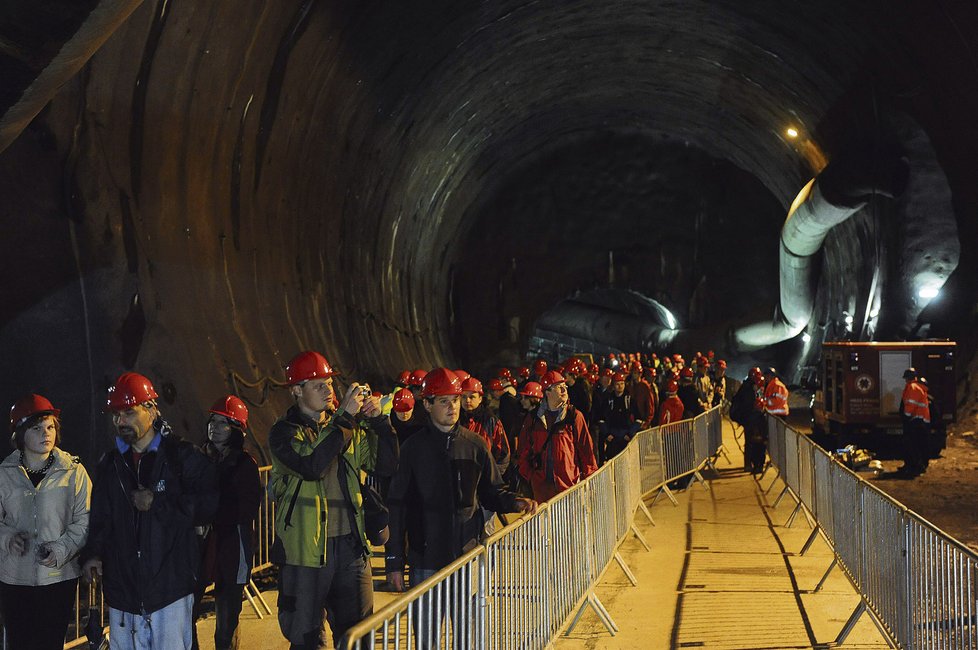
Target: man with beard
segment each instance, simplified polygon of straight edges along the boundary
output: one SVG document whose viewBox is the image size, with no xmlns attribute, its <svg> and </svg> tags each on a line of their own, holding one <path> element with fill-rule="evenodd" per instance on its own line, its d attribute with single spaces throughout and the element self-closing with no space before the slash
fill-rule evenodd
<svg viewBox="0 0 978 650">
<path fill-rule="evenodd" d="M 192 647 L 192 612 L 200 554 L 194 527 L 211 522 L 218 504 L 217 475 L 210 461 L 193 445 L 172 434 L 157 405 L 158 394 L 149 379 L 137 373 L 126 372 L 109 389 L 107 404 L 117 434 L 115 447 L 101 457 L 95 473 L 88 540 L 81 554 L 84 578 L 101 576 L 113 647 L 153 650 Z"/>
</svg>

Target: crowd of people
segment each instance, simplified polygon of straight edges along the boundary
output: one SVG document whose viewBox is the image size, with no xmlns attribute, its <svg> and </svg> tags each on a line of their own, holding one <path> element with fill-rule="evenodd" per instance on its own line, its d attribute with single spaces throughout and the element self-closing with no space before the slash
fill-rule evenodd
<svg viewBox="0 0 978 650">
<path fill-rule="evenodd" d="M 554 367 L 540 358 L 528 367 L 501 369 L 485 383 L 465 371 L 445 369 L 403 371 L 391 391 L 383 394 L 355 381 L 340 391 L 333 368 L 321 353 L 307 350 L 291 359 L 285 373 L 292 406 L 274 423 L 267 437 L 272 464 L 267 492 L 276 504 L 271 559 L 278 567 L 278 622 L 292 648 L 323 648 L 327 621 L 336 641 L 373 610 L 370 546 L 384 546 L 388 585 L 398 591 L 421 582 L 479 543 L 507 513 L 527 513 L 592 474 L 643 429 L 694 416 L 725 400 L 726 362 L 697 353 L 688 367 L 680 355 L 611 354 L 594 361 L 573 357 Z M 195 621 L 206 585 L 214 584 L 216 648 L 236 647 L 238 620 L 255 550 L 255 522 L 263 492 L 255 459 L 243 448 L 248 431 L 248 408 L 238 396 L 224 395 L 209 409 L 206 442 L 199 448 L 174 433 L 164 417 L 151 379 L 128 371 L 107 391 L 106 406 L 115 430 L 114 445 L 100 458 L 91 479 L 80 461 L 60 449 L 60 411 L 45 397 L 31 394 L 14 403 L 9 421 L 15 450 L 0 466 L 0 595 L 9 648 L 62 648 L 79 578 L 102 581 L 112 648 L 195 648 Z"/>
</svg>

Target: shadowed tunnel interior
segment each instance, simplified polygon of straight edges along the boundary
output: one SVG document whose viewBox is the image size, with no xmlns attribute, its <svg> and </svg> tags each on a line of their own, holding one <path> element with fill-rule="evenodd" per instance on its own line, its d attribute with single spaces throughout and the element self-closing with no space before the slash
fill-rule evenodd
<svg viewBox="0 0 978 650">
<path fill-rule="evenodd" d="M 0 218 L 4 227 L 0 313 L 0 395 L 9 403 L 29 390 L 47 395 L 65 411 L 67 447 L 90 457 L 109 442 L 109 426 L 101 411 L 106 388 L 122 370 L 134 368 L 154 379 L 163 396 L 162 410 L 178 431 L 199 440 L 208 404 L 230 390 L 247 397 L 258 441 L 288 403 L 282 367 L 299 349 L 320 349 L 345 376 L 386 388 L 400 369 L 446 364 L 475 371 L 521 359 L 539 316 L 581 291 L 631 289 L 658 301 L 704 344 L 735 360 L 762 357 L 804 375 L 824 339 L 953 336 L 970 356 L 974 344 L 976 208 L 973 153 L 978 147 L 978 9 L 966 1 L 847 2 L 620 1 L 206 2 L 104 0 L 30 12 L 27 3 L 10 3 L 1 14 Z M 730 343 L 732 327 L 777 318 L 779 231 L 796 193 L 828 166 L 837 180 L 870 196 L 863 210 L 830 232 L 819 260 L 809 344 L 799 337 L 749 354 Z M 910 166 L 906 186 L 893 198 L 871 191 L 895 158 Z M 944 287 L 929 303 L 918 297 L 921 283 Z"/>
</svg>

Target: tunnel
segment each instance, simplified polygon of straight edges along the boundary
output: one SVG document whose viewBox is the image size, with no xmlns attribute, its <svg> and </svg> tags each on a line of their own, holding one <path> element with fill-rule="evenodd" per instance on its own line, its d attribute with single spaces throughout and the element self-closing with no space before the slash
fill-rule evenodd
<svg viewBox="0 0 978 650">
<path fill-rule="evenodd" d="M 111 441 L 103 408 L 106 389 L 120 372 L 134 369 L 154 379 L 164 415 L 179 433 L 200 440 L 208 404 L 229 391 L 247 399 L 257 445 L 288 402 L 283 367 L 300 349 L 321 349 L 346 381 L 363 380 L 385 390 L 403 368 L 464 367 L 474 371 L 522 362 L 547 313 L 583 298 L 627 317 L 622 294 L 653 302 L 673 315 L 685 346 L 702 345 L 744 362 L 763 357 L 804 380 L 823 340 L 952 338 L 960 344 L 959 373 L 965 377 L 975 345 L 977 187 L 973 159 L 978 142 L 978 7 L 965 0 L 746 2 L 718 0 L 322 2 L 15 1 L 0 9 L 0 214 L 4 227 L 0 313 L 0 393 L 8 404 L 25 392 L 44 393 L 64 410 L 66 447 L 92 460 Z M 795 198 L 812 178 L 821 178 L 827 201 L 854 207 L 854 216 L 831 229 L 814 261 L 811 316 L 800 335 L 745 351 L 731 332 L 779 319 L 779 233 Z M 896 192 L 883 189 L 896 164 L 907 172 Z"/>
</svg>

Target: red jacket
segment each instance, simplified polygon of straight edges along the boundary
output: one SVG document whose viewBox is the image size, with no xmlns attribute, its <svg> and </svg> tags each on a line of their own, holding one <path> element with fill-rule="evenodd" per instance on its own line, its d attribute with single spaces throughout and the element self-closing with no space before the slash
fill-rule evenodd
<svg viewBox="0 0 978 650">
<path fill-rule="evenodd" d="M 667 424 L 681 420 L 684 414 L 684 405 L 677 395 L 671 394 L 662 402 L 660 412 L 659 425 Z"/>
<path fill-rule="evenodd" d="M 509 464 L 511 451 L 506 433 L 500 419 L 491 415 L 486 409 L 477 409 L 474 413 L 463 415 L 460 421 L 461 425 L 477 434 L 486 442 L 487 446 L 501 473 L 505 471 Z M 485 416 L 478 419 L 471 415 L 481 415 Z M 491 431 L 486 430 L 491 427 Z"/>
<path fill-rule="evenodd" d="M 519 444 L 520 453 L 519 472 L 531 485 L 536 501 L 547 501 L 595 472 L 597 468 L 592 439 L 583 415 L 572 406 L 566 406 L 563 412 L 559 414 L 549 431 L 542 416 L 534 415 L 525 419 L 520 433 Z"/>
<path fill-rule="evenodd" d="M 902 414 L 909 419 L 920 419 L 927 423 L 930 423 L 930 414 L 927 389 L 915 380 L 907 383 L 902 394 Z"/>
<path fill-rule="evenodd" d="M 767 412 L 774 415 L 785 417 L 789 415 L 788 400 L 789 393 L 787 387 L 777 377 L 773 377 L 767 385 L 764 394 Z"/>
</svg>

